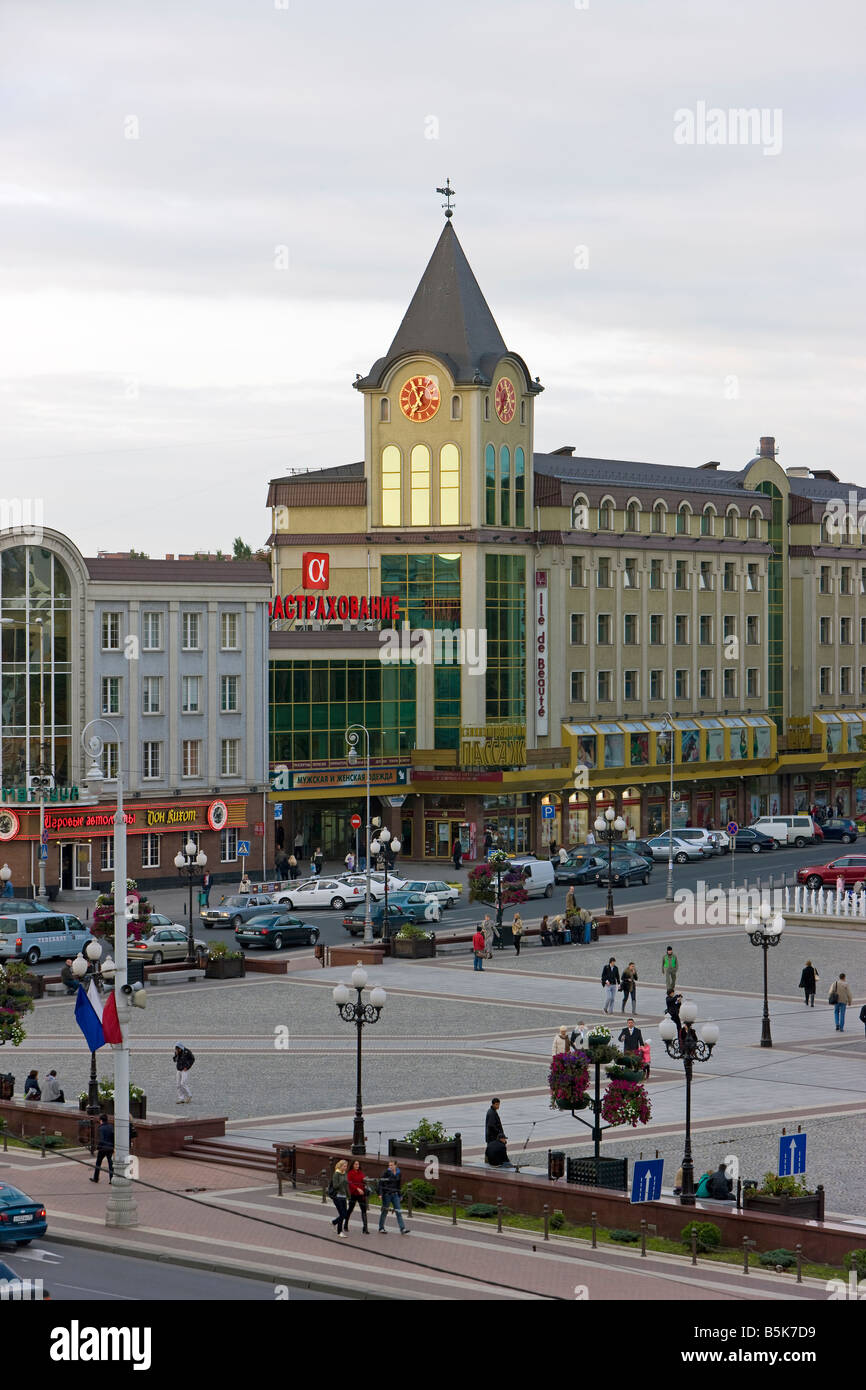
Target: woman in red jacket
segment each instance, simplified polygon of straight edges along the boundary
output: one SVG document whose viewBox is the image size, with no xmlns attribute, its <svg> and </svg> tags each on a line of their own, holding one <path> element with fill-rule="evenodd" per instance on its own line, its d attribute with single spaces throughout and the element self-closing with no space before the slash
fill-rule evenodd
<svg viewBox="0 0 866 1390">
<path fill-rule="evenodd" d="M 360 1209 L 362 1217 L 362 1234 L 369 1234 L 367 1220 L 367 1198 L 366 1177 L 361 1169 L 360 1160 L 354 1159 L 347 1173 L 349 1197 L 348 1213 L 346 1219 L 346 1230 L 348 1230 L 348 1222 L 356 1203 Z"/>
</svg>

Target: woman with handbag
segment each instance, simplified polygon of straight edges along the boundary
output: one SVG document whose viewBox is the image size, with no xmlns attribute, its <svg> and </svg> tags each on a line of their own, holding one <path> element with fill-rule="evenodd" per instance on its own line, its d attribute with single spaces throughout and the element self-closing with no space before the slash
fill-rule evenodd
<svg viewBox="0 0 866 1390">
<path fill-rule="evenodd" d="M 848 986 L 845 973 L 841 971 L 831 990 L 828 1001 L 834 1008 L 835 1026 L 837 1031 L 844 1031 L 845 1016 L 847 1007 L 853 1003 L 853 997 Z"/>
<path fill-rule="evenodd" d="M 347 1172 L 348 1164 L 347 1160 L 339 1160 L 336 1164 L 327 1190 L 327 1194 L 333 1202 L 338 1215 L 331 1222 L 336 1228 L 338 1236 L 344 1236 L 348 1234 L 346 1227 L 348 1220 L 347 1210 L 349 1197 L 349 1190 L 347 1178 Z"/>
<path fill-rule="evenodd" d="M 514 945 L 516 954 L 519 958 L 520 953 L 521 940 L 524 929 L 522 919 L 519 913 L 515 912 L 512 924 L 512 938 Z"/>
<path fill-rule="evenodd" d="M 799 988 L 804 989 L 805 1003 L 806 1007 L 810 1006 L 814 1008 L 814 1004 L 816 988 L 816 982 L 820 978 L 816 969 L 812 964 L 811 960 L 808 959 L 802 971 L 799 984 Z"/>
<path fill-rule="evenodd" d="M 366 1177 L 361 1168 L 360 1159 L 354 1159 L 346 1174 L 349 1194 L 348 1210 L 346 1215 L 344 1229 L 348 1233 L 348 1225 L 352 1212 L 357 1204 L 361 1212 L 362 1220 L 362 1234 L 369 1234 L 367 1220 L 368 1200 L 368 1193 L 366 1183 Z"/>
<path fill-rule="evenodd" d="M 633 960 L 622 973 L 620 988 L 622 995 L 622 1012 L 625 1013 L 630 998 L 632 1010 L 636 1013 L 636 985 L 638 981 L 638 974 Z"/>
</svg>

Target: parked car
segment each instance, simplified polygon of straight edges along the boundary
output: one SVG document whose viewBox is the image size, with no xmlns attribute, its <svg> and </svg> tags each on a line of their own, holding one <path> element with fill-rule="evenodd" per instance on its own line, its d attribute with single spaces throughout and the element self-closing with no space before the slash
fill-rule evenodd
<svg viewBox="0 0 866 1390">
<path fill-rule="evenodd" d="M 343 918 L 343 925 L 351 936 L 363 936 L 365 920 L 365 907 L 362 905 Z M 404 908 L 388 902 L 388 920 L 391 933 L 395 933 L 412 919 Z M 382 936 L 383 923 L 385 919 L 384 902 L 371 904 L 370 914 L 374 938 Z"/>
<path fill-rule="evenodd" d="M 435 893 L 410 892 L 406 890 L 401 890 L 392 894 L 389 891 L 389 903 L 403 910 L 413 923 L 438 922 L 442 919 L 443 908 Z"/>
<path fill-rule="evenodd" d="M 853 843 L 858 837 L 858 826 L 852 818 L 830 818 L 822 824 L 823 839 L 839 841 L 845 844 Z"/>
<path fill-rule="evenodd" d="M 200 915 L 203 926 L 209 928 L 228 925 L 236 927 L 263 908 L 272 907 L 274 903 L 273 895 L 266 893 L 255 894 L 235 894 L 223 899 L 218 906 L 205 909 Z"/>
<path fill-rule="evenodd" d="M 351 887 L 360 887 L 362 897 L 366 895 L 366 876 L 362 874 L 343 874 L 337 876 L 339 882 Z M 370 883 L 370 892 L 371 900 L 377 901 L 383 898 L 385 893 L 384 882 L 384 875 L 379 879 L 371 874 Z M 389 892 L 392 886 L 397 887 L 402 880 L 395 881 L 389 876 Z"/>
<path fill-rule="evenodd" d="M 389 892 L 392 885 L 397 889 L 405 887 L 407 881 L 399 874 L 395 871 L 388 870 L 388 878 Z M 376 869 L 371 871 L 371 880 L 380 883 L 384 888 L 385 876 L 385 871 Z"/>
<path fill-rule="evenodd" d="M 188 936 L 186 931 L 180 927 L 171 925 L 158 927 L 141 940 L 128 942 L 128 958 L 142 961 L 146 964 L 159 964 L 165 961 L 188 960 Z M 208 949 L 207 943 L 194 937 L 194 955 L 198 964 L 202 965 Z"/>
<path fill-rule="evenodd" d="M 155 930 L 158 927 L 173 927 L 185 931 L 183 925 L 172 918 L 164 914 L 152 911 L 147 919 L 147 926 L 149 931 Z"/>
<path fill-rule="evenodd" d="M 637 838 L 633 840 L 626 840 L 619 843 L 624 847 L 626 852 L 639 855 L 651 862 L 655 859 L 652 848 L 647 840 Z"/>
<path fill-rule="evenodd" d="M 402 891 L 416 893 L 421 893 L 435 896 L 444 909 L 452 908 L 459 899 L 459 890 L 442 880 L 405 880 Z M 390 896 L 391 882 L 389 878 L 389 898 Z"/>
<path fill-rule="evenodd" d="M 519 856 L 509 860 L 509 867 L 520 872 L 525 890 L 530 898 L 543 896 L 548 899 L 553 894 L 555 882 L 555 868 L 548 859 L 540 860 L 531 856 Z"/>
<path fill-rule="evenodd" d="M 245 947 L 256 945 L 279 951 L 285 946 L 300 945 L 313 945 L 318 941 L 320 933 L 317 927 L 283 911 L 277 911 L 256 916 L 234 929 L 237 945 Z"/>
<path fill-rule="evenodd" d="M 612 858 L 609 870 L 607 864 L 596 876 L 596 883 L 607 885 L 609 881 L 615 886 L 626 886 L 638 882 L 648 885 L 653 866 L 645 857 L 637 855 L 620 855 Z"/>
<path fill-rule="evenodd" d="M 577 884 L 596 883 L 598 871 L 607 868 L 607 855 L 602 856 L 599 852 L 579 851 L 570 855 L 564 863 L 554 866 L 555 883 L 560 884 Z"/>
<path fill-rule="evenodd" d="M 796 880 L 811 889 L 826 887 L 835 889 L 837 881 L 841 876 L 845 887 L 849 887 L 860 881 L 866 882 L 866 855 L 847 855 L 823 865 L 810 865 L 798 870 Z"/>
<path fill-rule="evenodd" d="M 676 828 L 674 833 L 678 839 L 702 846 L 707 857 L 722 853 L 722 844 L 717 832 L 709 831 L 701 827 L 693 827 L 687 826 Z"/>
<path fill-rule="evenodd" d="M 735 838 L 735 852 L 749 851 L 755 853 L 776 850 L 777 842 L 770 836 L 749 827 L 741 827 Z"/>
<path fill-rule="evenodd" d="M 703 844 L 680 838 L 678 830 L 673 836 L 673 858 L 676 863 L 685 863 L 689 861 L 706 859 L 707 853 Z M 670 831 L 665 831 L 647 841 L 655 860 L 668 860 L 670 853 Z"/>
<path fill-rule="evenodd" d="M 821 838 L 816 833 L 816 823 L 810 814 L 801 812 L 795 814 L 764 816 L 756 818 L 749 827 L 772 837 L 780 847 L 787 845 L 795 845 L 799 849 Z"/>
<path fill-rule="evenodd" d="M 48 913 L 52 913 L 56 910 L 50 906 L 42 904 L 34 900 L 26 899 L 11 898 L 1 900 L 8 903 L 10 910 L 17 914 Z"/>
<path fill-rule="evenodd" d="M 16 911 L 0 916 L 0 958 L 23 958 L 31 967 L 41 959 L 64 958 L 77 955 L 93 939 L 89 930 L 78 918 L 70 914 L 56 913 L 49 914 L 37 913 L 20 914 Z"/>
<path fill-rule="evenodd" d="M 365 899 L 365 881 L 362 877 L 355 883 L 350 883 L 334 878 L 313 878 L 297 881 L 274 895 L 276 902 L 290 908 L 300 907 L 313 910 L 342 909 L 350 902 L 357 902 Z"/>
<path fill-rule="evenodd" d="M 0 1182 L 0 1243 L 21 1246 L 29 1245 L 34 1238 L 44 1236 L 47 1229 L 47 1220 L 45 1206 L 29 1197 L 26 1193 L 16 1187 Z"/>
</svg>

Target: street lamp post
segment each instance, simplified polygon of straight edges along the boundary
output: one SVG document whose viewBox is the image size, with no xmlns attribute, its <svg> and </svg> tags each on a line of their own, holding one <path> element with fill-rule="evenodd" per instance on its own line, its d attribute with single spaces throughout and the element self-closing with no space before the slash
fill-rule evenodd
<svg viewBox="0 0 866 1390">
<path fill-rule="evenodd" d="M 390 939 L 391 934 L 388 913 L 388 886 L 389 864 L 389 851 L 398 854 L 402 846 L 399 838 L 392 838 L 390 831 L 385 825 L 376 831 L 376 838 L 370 842 L 370 850 L 372 854 L 377 856 L 382 851 L 384 862 L 384 898 L 383 921 L 383 939 Z"/>
<path fill-rule="evenodd" d="M 612 875 L 612 848 L 613 844 L 627 828 L 625 820 L 620 816 L 616 816 L 615 812 L 612 807 L 608 807 L 605 812 L 596 819 L 594 825 L 595 830 L 602 843 L 606 842 L 608 846 L 608 886 L 606 911 L 608 916 L 613 916 L 614 910 Z"/>
<path fill-rule="evenodd" d="M 127 844 L 123 805 L 123 771 L 121 761 L 121 739 L 117 728 L 108 720 L 98 719 L 89 722 L 82 731 L 81 743 L 89 763 L 83 780 L 98 787 L 106 780 L 115 780 L 117 789 L 113 844 L 114 858 L 114 938 L 116 961 L 114 972 L 114 991 L 122 1042 L 114 1047 L 114 1097 L 115 1175 L 106 1211 L 106 1225 L 124 1227 L 138 1225 L 138 1210 L 129 1176 L 130 1128 L 129 1098 L 130 1066 L 128 1031 L 129 1011 L 127 999 L 131 992 L 127 979 L 128 954 L 127 937 Z M 105 745 L 102 738 L 92 730 L 96 724 L 104 724 L 113 732 L 117 748 L 117 765 L 113 779 L 103 771 L 101 760 Z"/>
<path fill-rule="evenodd" d="M 370 913 L 370 879 L 371 869 L 370 860 L 371 850 L 370 785 L 370 735 L 368 729 L 361 724 L 353 724 L 347 730 L 345 736 L 348 746 L 347 761 L 350 766 L 356 766 L 358 759 L 358 746 L 361 734 L 365 735 L 366 761 L 366 806 L 365 829 L 366 861 L 365 912 L 363 941 L 365 946 L 373 943 L 372 923 Z"/>
<path fill-rule="evenodd" d="M 760 922 L 751 914 L 745 924 L 745 929 L 751 944 L 763 949 L 763 1005 L 762 1026 L 760 1046 L 769 1048 L 773 1046 L 772 1040 L 768 1000 L 768 966 L 767 961 L 769 948 L 779 944 L 786 924 L 781 913 L 773 917 L 772 908 L 765 902 L 760 909 Z"/>
<path fill-rule="evenodd" d="M 195 946 L 193 926 L 193 880 L 195 875 L 207 865 L 207 855 L 197 848 L 196 842 L 191 839 L 186 842 L 183 850 L 175 856 L 174 861 L 179 873 L 187 876 L 189 889 L 188 950 L 187 963 L 192 967 L 195 963 Z"/>
<path fill-rule="evenodd" d="M 350 989 L 344 984 L 337 984 L 332 993 L 340 1016 L 344 1021 L 355 1024 L 357 1033 L 356 1056 L 356 1100 L 351 1153 L 362 1157 L 366 1153 L 363 1113 L 362 1088 L 362 1034 L 364 1026 L 378 1021 L 387 996 L 384 989 L 376 987 L 370 991 L 369 1002 L 364 1001 L 363 992 L 368 982 L 367 972 L 359 964 L 352 974 L 352 983 L 358 998 L 352 1002 Z"/>
<path fill-rule="evenodd" d="M 105 967 L 101 970 L 98 964 L 101 957 L 101 946 L 97 941 L 93 940 L 87 943 L 83 954 L 79 954 L 73 961 L 71 968 L 79 983 L 86 988 L 85 982 L 93 980 L 100 989 L 105 979 L 113 974 L 114 962 L 106 959 Z M 88 1083 L 88 1101 L 86 1113 L 92 1116 L 100 1113 L 101 1108 L 99 1103 L 96 1055 L 96 1051 L 90 1051 L 90 1071 Z"/>
<path fill-rule="evenodd" d="M 686 1083 L 685 1146 L 682 1167 L 683 1178 L 680 1199 L 682 1205 L 695 1206 L 694 1179 L 694 1169 L 691 1144 L 691 1089 L 694 1061 L 708 1061 L 719 1038 L 719 1030 L 716 1024 L 708 1023 L 703 1025 L 699 1039 L 693 1026 L 697 1016 L 697 1007 L 690 1003 L 684 1003 L 680 1011 L 681 1026 L 679 1030 L 671 1017 L 667 1016 L 659 1023 L 659 1031 L 669 1057 L 683 1060 Z"/>
<path fill-rule="evenodd" d="M 673 717 L 672 713 L 665 713 L 662 722 L 663 728 L 669 730 L 670 746 L 670 781 L 669 804 L 669 846 L 666 896 L 665 901 L 672 903 L 674 899 L 673 876 L 673 816 L 674 794 L 674 754 L 675 734 Z"/>
</svg>

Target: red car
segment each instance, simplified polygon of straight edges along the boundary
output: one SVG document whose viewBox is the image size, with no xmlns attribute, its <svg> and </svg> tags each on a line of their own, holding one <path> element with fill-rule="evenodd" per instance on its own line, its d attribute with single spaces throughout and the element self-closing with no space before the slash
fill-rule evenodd
<svg viewBox="0 0 866 1390">
<path fill-rule="evenodd" d="M 866 885 L 866 855 L 858 854 L 849 854 L 823 865 L 813 865 L 797 870 L 797 881 L 811 889 L 818 889 L 822 887 L 835 888 L 840 876 L 846 889 L 861 881 Z"/>
</svg>

